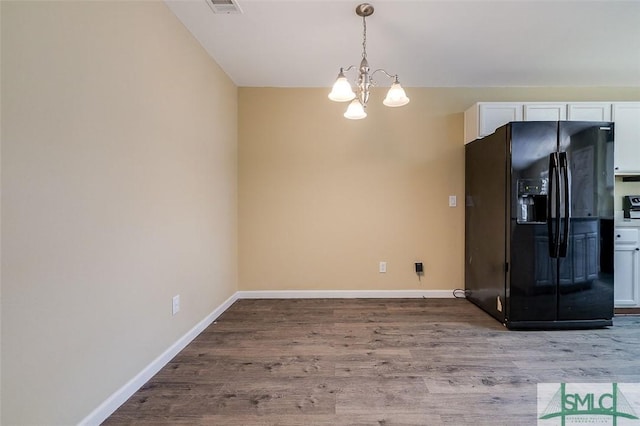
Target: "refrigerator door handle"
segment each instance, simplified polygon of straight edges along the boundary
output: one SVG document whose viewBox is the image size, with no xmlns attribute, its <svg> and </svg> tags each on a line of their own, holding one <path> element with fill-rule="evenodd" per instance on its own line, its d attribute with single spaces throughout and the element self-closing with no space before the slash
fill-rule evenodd
<svg viewBox="0 0 640 426">
<path fill-rule="evenodd" d="M 559 242 L 559 257 L 563 258 L 567 256 L 568 246 L 569 232 L 570 220 L 569 222 L 570 214 L 570 195 L 569 190 L 568 167 L 568 161 L 566 152 L 561 152 L 559 155 L 559 165 L 560 173 L 563 177 L 563 202 L 564 200 L 563 230 L 562 237 Z"/>
<path fill-rule="evenodd" d="M 552 258 L 558 258 L 559 248 L 558 242 L 560 230 L 559 223 L 560 208 L 559 201 L 560 201 L 559 186 L 558 154 L 554 152 L 549 155 L 549 183 L 548 192 L 547 215 L 547 220 L 549 247 L 549 256 Z"/>
</svg>

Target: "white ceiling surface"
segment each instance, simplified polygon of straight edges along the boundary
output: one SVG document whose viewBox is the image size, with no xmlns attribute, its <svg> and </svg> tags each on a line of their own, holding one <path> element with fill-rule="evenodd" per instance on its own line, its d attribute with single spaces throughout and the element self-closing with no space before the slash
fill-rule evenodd
<svg viewBox="0 0 640 426">
<path fill-rule="evenodd" d="M 622 1 L 566 0 L 435 1 L 371 0 L 376 12 L 367 19 L 367 51 L 371 69 L 382 68 L 398 76 L 405 87 L 557 86 L 640 86 L 640 0 Z M 237 0 L 244 14 L 216 15 L 204 0 L 164 0 L 168 6 L 238 86 L 247 87 L 331 87 L 340 67 L 359 64 L 362 50 L 362 19 L 354 13 L 359 1 L 277 0 Z M 382 86 L 390 84 L 377 75 Z"/>
</svg>

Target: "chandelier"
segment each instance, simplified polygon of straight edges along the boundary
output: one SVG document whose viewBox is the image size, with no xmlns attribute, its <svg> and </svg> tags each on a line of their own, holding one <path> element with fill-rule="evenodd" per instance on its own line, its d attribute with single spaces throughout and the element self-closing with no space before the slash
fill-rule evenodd
<svg viewBox="0 0 640 426">
<path fill-rule="evenodd" d="M 392 84 L 383 102 L 384 106 L 395 107 L 406 105 L 409 101 L 398 79 L 398 75 L 393 75 L 381 68 L 371 72 L 367 59 L 366 45 L 367 41 L 367 35 L 366 18 L 374 13 L 374 7 L 366 2 L 357 6 L 355 10 L 356 14 L 362 17 L 363 23 L 363 29 L 362 58 L 358 70 L 357 78 L 355 82 L 356 91 L 353 90 L 344 73 L 356 68 L 356 66 L 352 65 L 346 68 L 340 68 L 339 73 L 330 93 L 328 96 L 330 100 L 338 102 L 344 102 L 351 101 L 344 115 L 345 118 L 352 119 L 362 119 L 367 116 L 366 109 L 370 94 L 370 88 L 377 85 L 373 78 L 376 73 L 381 73 L 393 80 Z"/>
</svg>

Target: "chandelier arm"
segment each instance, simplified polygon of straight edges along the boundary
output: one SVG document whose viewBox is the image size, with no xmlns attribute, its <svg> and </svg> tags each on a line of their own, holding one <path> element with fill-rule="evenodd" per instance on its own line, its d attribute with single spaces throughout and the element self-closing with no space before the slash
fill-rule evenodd
<svg viewBox="0 0 640 426">
<path fill-rule="evenodd" d="M 377 72 L 381 72 L 391 79 L 397 79 L 397 74 L 393 75 L 387 72 L 386 70 L 382 69 L 377 69 L 371 73 L 371 76 L 375 75 Z"/>
<path fill-rule="evenodd" d="M 378 85 L 377 81 L 375 81 L 373 77 L 373 73 L 370 73 L 369 76 L 369 86 L 373 87 L 377 87 Z"/>
<path fill-rule="evenodd" d="M 358 69 L 358 72 L 354 78 L 353 83 L 356 88 L 360 88 L 359 79 L 360 78 L 362 74 Z M 354 69 L 359 68 L 358 66 L 354 65 L 350 65 L 349 67 L 345 68 L 341 67 L 341 72 L 345 73 Z"/>
<path fill-rule="evenodd" d="M 357 67 L 355 65 L 351 65 L 347 67 L 345 67 L 347 68 L 343 67 L 340 68 L 342 72 L 347 72 Z"/>
</svg>

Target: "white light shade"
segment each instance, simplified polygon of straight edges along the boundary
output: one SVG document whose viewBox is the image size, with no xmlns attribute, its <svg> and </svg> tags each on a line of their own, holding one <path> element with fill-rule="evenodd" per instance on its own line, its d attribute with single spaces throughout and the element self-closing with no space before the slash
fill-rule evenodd
<svg viewBox="0 0 640 426">
<path fill-rule="evenodd" d="M 354 99 L 350 104 L 347 110 L 344 114 L 345 118 L 354 120 L 361 119 L 365 118 L 367 115 L 362 105 L 358 99 Z"/>
<path fill-rule="evenodd" d="M 355 93 L 354 93 L 350 84 L 344 75 L 345 74 L 340 73 L 337 78 L 328 97 L 331 101 L 342 102 L 350 101 L 356 97 Z"/>
<path fill-rule="evenodd" d="M 393 107 L 397 107 L 405 105 L 411 100 L 406 96 L 406 94 L 404 90 L 399 83 L 396 82 L 392 85 L 387 94 L 383 102 L 385 106 Z"/>
</svg>

